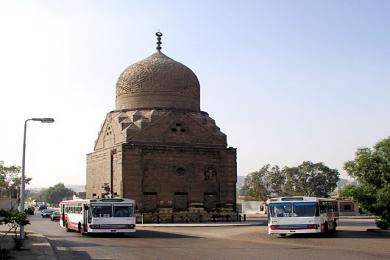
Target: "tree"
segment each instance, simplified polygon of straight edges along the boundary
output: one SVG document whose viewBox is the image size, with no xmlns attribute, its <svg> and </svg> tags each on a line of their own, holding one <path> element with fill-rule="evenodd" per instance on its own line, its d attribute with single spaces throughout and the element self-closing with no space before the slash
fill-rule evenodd
<svg viewBox="0 0 390 260">
<path fill-rule="evenodd" d="M 344 168 L 348 174 L 356 178 L 357 180 L 357 186 L 350 192 L 354 200 L 358 202 L 361 207 L 366 211 L 377 216 L 378 216 L 377 227 L 386 228 L 390 227 L 390 137 L 389 137 L 375 144 L 374 149 L 366 148 L 358 149 L 355 155 L 355 159 L 345 163 Z"/>
<path fill-rule="evenodd" d="M 19 177 L 21 169 L 21 167 L 13 165 L 9 166 L 5 166 L 3 161 L 0 161 L 0 196 L 5 196 L 11 199 L 12 198 L 18 198 L 19 196 L 19 188 L 21 181 L 21 177 Z M 28 184 L 31 180 L 31 178 L 25 178 L 25 183 Z"/>
<path fill-rule="evenodd" d="M 268 197 L 281 195 L 282 193 L 284 181 L 284 176 L 282 175 L 278 166 L 273 166 L 272 168 L 269 164 L 265 165 L 258 171 L 250 173 L 246 178 L 243 186 L 240 192 L 240 195 L 246 195 L 251 196 L 261 201 L 265 201 Z"/>
<path fill-rule="evenodd" d="M 338 196 L 344 198 L 350 198 L 350 199 L 355 197 L 356 196 L 355 191 L 356 193 L 356 185 L 354 184 L 347 184 L 338 191 Z"/>
<path fill-rule="evenodd" d="M 304 161 L 302 164 L 296 167 L 285 167 L 282 171 L 285 176 L 286 182 L 284 186 L 284 193 L 287 195 L 300 195 L 320 197 L 328 197 L 331 192 L 337 187 L 337 183 L 339 180 L 339 173 L 337 169 L 331 169 L 322 163 L 315 163 L 308 161 Z"/>
<path fill-rule="evenodd" d="M 47 202 L 51 204 L 58 205 L 62 200 L 66 199 L 70 199 L 75 193 L 74 191 L 70 189 L 65 187 L 63 183 L 59 183 L 54 186 L 50 187 L 47 189 L 42 191 L 40 195 L 41 200 Z"/>
<path fill-rule="evenodd" d="M 269 164 L 262 167 L 259 171 L 251 173 L 246 177 L 244 185 L 240 191 L 240 195 L 248 195 L 263 201 L 270 197 L 283 196 L 307 196 L 328 197 L 331 192 L 337 187 L 337 183 L 339 180 L 339 172 L 335 169 L 331 169 L 322 163 L 313 163 L 309 161 L 305 161 L 301 165 L 294 167 L 285 167 L 281 170 L 277 165 L 271 167 Z"/>
</svg>

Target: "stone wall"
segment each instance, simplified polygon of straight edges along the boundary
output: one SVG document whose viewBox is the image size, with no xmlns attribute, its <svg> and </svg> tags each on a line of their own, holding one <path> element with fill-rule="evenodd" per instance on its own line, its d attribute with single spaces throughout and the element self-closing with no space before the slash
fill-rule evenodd
<svg viewBox="0 0 390 260">
<path fill-rule="evenodd" d="M 124 196 L 136 199 L 139 211 L 161 211 L 162 208 L 171 211 L 196 210 L 206 208 L 210 210 L 217 208 L 224 208 L 231 211 L 235 206 L 236 162 L 235 157 L 236 149 L 219 149 L 196 147 L 175 147 L 159 146 L 137 145 L 124 145 L 123 150 L 123 176 Z"/>
</svg>

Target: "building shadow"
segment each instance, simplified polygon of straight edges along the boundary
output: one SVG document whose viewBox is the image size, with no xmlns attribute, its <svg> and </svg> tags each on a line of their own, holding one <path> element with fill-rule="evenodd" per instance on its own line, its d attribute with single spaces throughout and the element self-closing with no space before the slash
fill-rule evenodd
<svg viewBox="0 0 390 260">
<path fill-rule="evenodd" d="M 133 238 L 154 239 L 160 239 L 162 238 L 167 239 L 188 238 L 199 238 L 195 236 L 193 236 L 185 235 L 167 232 L 158 231 L 144 230 L 137 230 L 135 233 L 117 234 L 106 233 L 102 234 L 91 234 L 87 235 L 90 237 L 99 238 Z"/>
<path fill-rule="evenodd" d="M 338 239 L 355 238 L 360 239 L 358 238 L 365 239 L 390 239 L 390 233 L 380 232 L 362 231 L 340 230 L 339 231 L 325 235 L 319 233 L 311 234 L 290 234 L 284 237 L 279 237 L 282 239 L 302 239 L 306 238 L 315 239 Z"/>
</svg>

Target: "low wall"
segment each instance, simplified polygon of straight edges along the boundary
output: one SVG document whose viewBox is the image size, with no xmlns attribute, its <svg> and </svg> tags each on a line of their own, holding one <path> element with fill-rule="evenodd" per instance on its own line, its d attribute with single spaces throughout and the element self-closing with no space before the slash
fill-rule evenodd
<svg viewBox="0 0 390 260">
<path fill-rule="evenodd" d="M 17 210 L 18 206 L 17 204 L 17 200 L 15 199 L 4 198 L 0 198 L 0 209 L 11 210 Z"/>
</svg>

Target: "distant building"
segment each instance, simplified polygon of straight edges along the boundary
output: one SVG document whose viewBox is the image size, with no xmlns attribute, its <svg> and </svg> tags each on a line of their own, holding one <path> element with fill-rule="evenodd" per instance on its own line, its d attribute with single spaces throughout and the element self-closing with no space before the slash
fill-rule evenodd
<svg viewBox="0 0 390 260">
<path fill-rule="evenodd" d="M 337 199 L 339 211 L 340 216 L 353 216 L 360 215 L 359 210 L 359 209 L 352 200 L 346 199 Z"/>
<path fill-rule="evenodd" d="M 239 213 L 246 214 L 263 214 L 261 215 L 267 214 L 266 203 L 265 201 L 259 201 L 254 198 L 250 196 L 238 196 L 237 201 L 237 210 Z"/>
<path fill-rule="evenodd" d="M 207 113 L 200 110 L 200 86 L 196 75 L 186 66 L 170 58 L 161 52 L 160 39 L 158 39 L 158 51 L 145 59 L 130 66 L 123 71 L 116 84 L 116 109 L 108 113 L 99 133 L 93 152 L 87 155 L 87 177 L 86 194 L 87 198 L 96 198 L 104 196 L 120 196 L 135 199 L 137 204 L 137 211 L 141 213 L 164 213 L 171 214 L 175 212 L 196 213 L 218 212 L 222 214 L 234 214 L 236 207 L 236 180 L 237 176 L 236 149 L 227 146 L 226 136 Z"/>
</svg>

